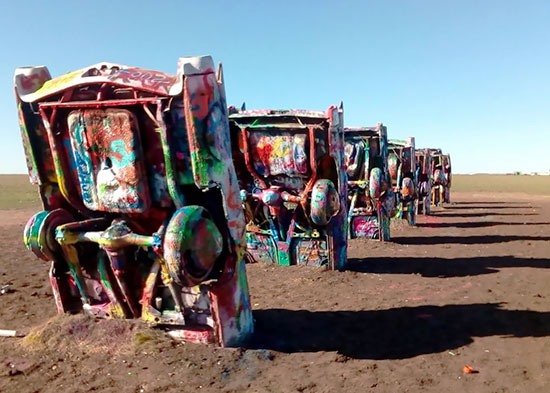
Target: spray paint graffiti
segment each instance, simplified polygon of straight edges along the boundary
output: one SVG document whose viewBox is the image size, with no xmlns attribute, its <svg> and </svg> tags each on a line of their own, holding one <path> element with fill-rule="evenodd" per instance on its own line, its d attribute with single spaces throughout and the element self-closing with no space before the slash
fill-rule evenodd
<svg viewBox="0 0 550 393">
<path fill-rule="evenodd" d="M 155 90 L 163 90 L 168 94 L 170 87 L 175 83 L 175 77 L 167 74 L 135 68 L 124 68 L 116 71 L 107 78 L 112 81 L 120 80 L 126 83 L 133 82 L 141 84 L 143 87 Z"/>
<path fill-rule="evenodd" d="M 433 163 L 432 168 L 432 173 L 433 185 L 431 195 L 431 204 L 435 206 L 439 206 L 443 203 L 450 203 L 450 191 L 452 179 L 450 154 L 442 154 L 441 149 L 432 149 L 432 159 Z"/>
<path fill-rule="evenodd" d="M 250 135 L 250 147 L 253 153 L 253 161 L 255 170 L 262 176 L 266 176 L 285 175 L 291 178 L 297 176 L 306 177 L 308 172 L 308 164 L 305 149 L 306 135 L 272 135 L 260 133 L 255 133 Z"/>
<path fill-rule="evenodd" d="M 123 109 L 111 109 L 103 110 L 90 109 L 72 111 L 68 117 L 68 125 L 72 151 L 80 182 L 81 195 L 87 208 L 93 210 L 116 212 L 143 212 L 150 207 L 150 200 L 144 167 L 142 161 L 141 145 L 138 134 L 135 129 L 137 122 L 131 111 Z"/>
<path fill-rule="evenodd" d="M 432 151 L 429 149 L 418 149 L 415 151 L 416 169 L 415 181 L 417 185 L 418 199 L 418 206 L 417 210 L 418 214 L 430 215 L 431 211 L 431 199 L 433 180 L 432 176 L 433 170 L 433 162 Z"/>
<path fill-rule="evenodd" d="M 344 270 L 346 265 L 347 229 L 345 206 L 347 196 L 346 175 L 343 169 L 343 108 L 330 107 L 327 112 L 287 110 L 271 110 L 235 111 L 230 117 L 233 157 L 239 177 L 242 203 L 247 217 L 247 248 L 250 261 L 259 261 L 284 265 L 326 265 L 333 269 Z"/>
<path fill-rule="evenodd" d="M 253 333 L 253 325 L 244 260 L 245 248 L 245 224 L 229 139 L 229 129 L 221 67 L 216 75 L 212 58 L 206 57 L 180 58 L 176 76 L 110 63 L 101 63 L 52 80 L 44 67 L 17 69 L 15 77 L 15 89 L 21 128 L 31 179 L 40 186 L 44 210 L 31 218 L 26 226 L 24 240 L 27 247 L 40 258 L 50 262 L 50 279 L 58 312 L 86 312 L 98 317 L 140 317 L 151 323 L 170 326 L 172 334 L 188 341 L 232 346 L 239 345 Z"/>
<path fill-rule="evenodd" d="M 416 225 L 417 204 L 418 205 L 416 177 L 415 142 L 415 137 L 409 137 L 406 141 L 392 140 L 389 141 L 389 151 L 388 162 L 391 178 L 393 191 L 395 192 L 397 200 L 397 206 L 395 218 L 405 220 L 411 225 Z"/>
<path fill-rule="evenodd" d="M 374 127 L 345 128 L 345 164 L 347 169 L 349 194 L 348 207 L 349 237 L 377 238 L 381 241 L 386 241 L 390 239 L 390 218 L 394 213 L 396 206 L 395 194 L 391 188 L 390 168 L 388 166 L 388 144 L 386 127 L 380 123 Z"/>
</svg>

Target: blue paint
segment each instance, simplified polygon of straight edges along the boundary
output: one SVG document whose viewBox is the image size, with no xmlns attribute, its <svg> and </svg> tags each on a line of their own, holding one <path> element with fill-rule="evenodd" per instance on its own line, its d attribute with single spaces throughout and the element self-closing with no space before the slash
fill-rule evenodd
<svg viewBox="0 0 550 393">
<path fill-rule="evenodd" d="M 135 161 L 135 154 L 132 150 L 129 154 L 126 150 L 124 142 L 121 140 L 117 140 L 111 142 L 110 148 L 112 152 L 120 154 L 122 158 L 120 160 L 115 156 L 111 156 L 111 161 L 121 168 L 128 166 L 132 166 Z"/>
</svg>

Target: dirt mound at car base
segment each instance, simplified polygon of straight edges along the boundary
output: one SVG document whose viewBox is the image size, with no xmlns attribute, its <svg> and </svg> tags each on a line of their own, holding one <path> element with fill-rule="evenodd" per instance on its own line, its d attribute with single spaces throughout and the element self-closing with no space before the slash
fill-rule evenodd
<svg viewBox="0 0 550 393">
<path fill-rule="evenodd" d="M 271 363 L 274 358 L 272 353 L 264 350 L 222 349 L 210 346 L 177 342 L 170 338 L 162 331 L 150 328 L 138 321 L 124 320 L 97 320 L 81 315 L 53 317 L 39 327 L 32 329 L 26 337 L 13 342 L 0 342 L 0 352 L 3 362 L 0 366 L 0 391 L 28 391 L 51 392 L 68 391 L 72 392 L 105 391 L 139 392 L 144 391 L 186 391 L 189 386 L 195 389 L 209 388 L 242 391 L 244 381 L 252 381 L 260 374 L 266 363 Z"/>
<path fill-rule="evenodd" d="M 41 326 L 32 329 L 20 343 L 23 348 L 32 351 L 54 348 L 59 352 L 69 353 L 76 348 L 86 353 L 125 353 L 134 352 L 137 346 L 152 340 L 157 343 L 162 340 L 161 333 L 149 328 L 140 321 L 132 320 L 120 320 L 116 319 L 102 320 L 91 318 L 85 315 L 60 315 L 49 320 Z"/>
</svg>

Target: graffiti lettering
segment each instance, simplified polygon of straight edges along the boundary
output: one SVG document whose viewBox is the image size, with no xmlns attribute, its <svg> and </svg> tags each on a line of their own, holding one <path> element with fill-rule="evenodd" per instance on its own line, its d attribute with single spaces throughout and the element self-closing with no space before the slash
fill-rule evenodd
<svg viewBox="0 0 550 393">
<path fill-rule="evenodd" d="M 47 94 L 47 92 L 56 90 L 61 87 L 64 87 L 70 84 L 72 81 L 80 76 L 82 72 L 82 70 L 71 72 L 57 78 L 46 81 L 43 85 L 38 91 L 42 94 Z"/>
<path fill-rule="evenodd" d="M 127 83 L 135 84 L 131 82 L 135 82 L 145 88 L 155 90 L 161 90 L 168 93 L 170 87 L 175 83 L 176 78 L 173 76 L 161 73 L 155 72 L 134 68 L 129 68 L 127 69 L 121 69 L 109 76 L 109 80 L 114 81 L 120 79 Z"/>
</svg>

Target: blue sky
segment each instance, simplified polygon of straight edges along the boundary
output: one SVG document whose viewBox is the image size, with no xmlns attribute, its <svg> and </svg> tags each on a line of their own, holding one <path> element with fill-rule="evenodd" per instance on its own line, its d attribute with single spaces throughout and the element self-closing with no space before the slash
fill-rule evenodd
<svg viewBox="0 0 550 393">
<path fill-rule="evenodd" d="M 309 1 L 127 1 L 41 1 L 28 0 L 4 2 L 0 14 L 0 173 L 24 173 L 26 169 L 19 133 L 12 84 L 13 71 L 17 66 L 45 64 L 54 76 L 102 61 L 108 61 L 174 73 L 179 56 L 209 54 L 223 63 L 228 103 L 238 105 L 245 100 L 248 108 L 290 108 L 323 109 L 344 100 L 346 126 L 373 125 L 381 121 L 387 125 L 390 138 L 404 138 L 412 134 L 420 147 L 439 147 L 452 154 L 454 173 L 532 171 L 550 171 L 550 1 L 463 0 Z"/>
</svg>

